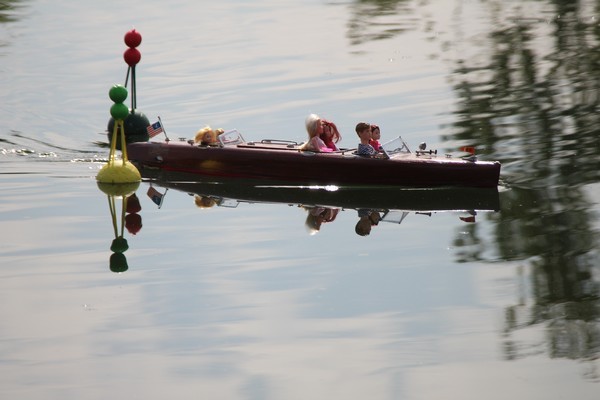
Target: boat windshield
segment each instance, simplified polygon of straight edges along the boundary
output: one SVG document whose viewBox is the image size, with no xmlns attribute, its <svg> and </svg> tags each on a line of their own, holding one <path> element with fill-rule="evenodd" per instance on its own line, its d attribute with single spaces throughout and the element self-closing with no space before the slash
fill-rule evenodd
<svg viewBox="0 0 600 400">
<path fill-rule="evenodd" d="M 395 155 L 400 154 L 407 154 L 411 152 L 407 145 L 402 138 L 399 136 L 392 140 L 387 142 L 382 145 L 383 152 L 390 158 Z"/>
<path fill-rule="evenodd" d="M 401 224 L 406 217 L 409 213 L 408 211 L 400 210 L 387 210 L 381 218 L 381 221 L 386 222 L 388 222 L 396 224 Z"/>
<path fill-rule="evenodd" d="M 239 144 L 244 143 L 245 141 L 241 133 L 235 129 L 224 132 L 217 137 L 221 146 L 231 146 Z"/>
</svg>

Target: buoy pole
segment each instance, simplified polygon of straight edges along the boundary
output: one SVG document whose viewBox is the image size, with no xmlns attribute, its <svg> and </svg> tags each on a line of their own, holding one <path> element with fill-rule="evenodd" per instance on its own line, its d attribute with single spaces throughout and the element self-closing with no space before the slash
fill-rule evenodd
<svg viewBox="0 0 600 400">
<path fill-rule="evenodd" d="M 136 76 L 135 72 L 136 70 L 135 65 L 131 67 L 132 80 L 131 83 L 132 96 L 131 97 L 131 111 L 134 112 L 137 106 L 136 97 Z"/>
</svg>

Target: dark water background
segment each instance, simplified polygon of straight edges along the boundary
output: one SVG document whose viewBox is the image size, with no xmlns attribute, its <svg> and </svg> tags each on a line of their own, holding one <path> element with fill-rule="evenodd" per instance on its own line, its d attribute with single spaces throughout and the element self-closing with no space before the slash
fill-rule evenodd
<svg viewBox="0 0 600 400">
<path fill-rule="evenodd" d="M 23 399 L 115 398 L 326 399 L 338 398 L 409 399 L 518 399 L 598 398 L 600 352 L 598 238 L 599 185 L 598 92 L 600 84 L 600 4 L 595 1 L 262 1 L 84 2 L 32 0 L 0 2 L 0 187 L 0 397 Z M 134 235 L 121 221 L 122 198 L 112 199 L 98 189 L 94 176 L 107 159 L 105 130 L 109 115 L 108 88 L 125 80 L 123 34 L 134 26 L 143 36 L 138 74 L 137 106 L 153 120 L 160 115 L 171 137 L 190 137 L 203 125 L 240 129 L 249 140 L 271 137 L 302 141 L 304 116 L 313 111 L 336 121 L 343 134 L 342 146 L 355 145 L 354 125 L 361 119 L 379 123 L 384 139 L 400 134 L 408 142 L 451 152 L 463 145 L 475 145 L 481 158 L 503 162 L 499 212 L 479 212 L 474 223 L 465 222 L 468 212 L 410 213 L 400 225 L 382 222 L 365 238 L 354 233 L 358 212 L 345 208 L 315 235 L 306 230 L 307 211 L 295 204 L 248 204 L 200 209 L 188 193 L 169 189 L 159 209 L 147 196 L 148 182 L 136 189 L 141 208 Z M 128 243 L 125 273 L 113 273 L 111 243 L 122 234 Z"/>
</svg>

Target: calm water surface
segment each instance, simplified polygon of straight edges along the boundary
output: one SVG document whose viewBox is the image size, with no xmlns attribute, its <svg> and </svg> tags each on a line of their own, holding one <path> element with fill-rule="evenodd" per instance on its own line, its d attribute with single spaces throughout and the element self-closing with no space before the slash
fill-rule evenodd
<svg viewBox="0 0 600 400">
<path fill-rule="evenodd" d="M 600 353 L 598 238 L 600 204 L 598 106 L 600 47 L 598 2 L 532 1 L 253 1 L 102 2 L 94 6 L 80 2 L 33 0 L 0 3 L 0 228 L 0 397 L 21 399 L 120 398 L 319 399 L 596 399 L 600 385 Z M 317 232 L 306 227 L 309 210 L 292 200 L 273 204 L 228 201 L 218 206 L 199 208 L 189 193 L 153 185 L 164 196 L 159 208 L 146 194 L 152 185 L 143 181 L 128 200 L 107 195 L 97 187 L 95 176 L 107 159 L 105 131 L 111 104 L 107 89 L 126 80 L 123 34 L 133 26 L 142 33 L 142 60 L 137 69 L 137 107 L 153 121 L 160 115 L 171 138 L 190 137 L 204 125 L 240 129 L 248 139 L 275 138 L 304 140 L 303 118 L 313 111 L 336 121 L 343 134 L 342 146 L 355 146 L 354 125 L 362 119 L 380 124 L 384 139 L 400 134 L 412 146 L 424 140 L 431 147 L 449 153 L 464 145 L 475 145 L 481 158 L 503 162 L 499 212 L 409 212 L 400 224 L 382 221 L 366 237 L 355 234 L 358 211 L 347 206 Z"/>
</svg>

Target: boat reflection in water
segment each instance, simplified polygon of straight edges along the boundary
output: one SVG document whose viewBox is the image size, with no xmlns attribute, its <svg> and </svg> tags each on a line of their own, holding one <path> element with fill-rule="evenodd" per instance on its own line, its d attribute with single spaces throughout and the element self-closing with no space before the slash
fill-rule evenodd
<svg viewBox="0 0 600 400">
<path fill-rule="evenodd" d="M 498 190 L 487 188 L 437 188 L 423 189 L 368 186 L 299 186 L 253 185 L 242 182 L 221 182 L 198 180 L 186 181 L 182 175 L 173 176 L 162 172 L 160 176 L 154 175 L 150 180 L 147 175 L 143 177 L 150 185 L 145 194 L 158 208 L 162 207 L 170 189 L 193 196 L 196 207 L 206 209 L 217 207 L 235 208 L 241 204 L 281 204 L 298 206 L 306 211 L 306 219 L 304 224 L 310 234 L 315 234 L 319 232 L 323 224 L 334 222 L 340 211 L 354 210 L 357 214 L 356 234 L 363 236 L 369 235 L 373 228 L 383 222 L 399 224 L 411 213 L 429 215 L 436 212 L 448 211 L 461 212 L 464 216 L 458 217 L 465 222 L 474 222 L 478 211 L 499 211 L 500 207 Z M 110 247 L 111 253 L 109 265 L 112 272 L 119 273 L 126 272 L 129 268 L 125 253 L 129 248 L 125 231 L 134 236 L 142 229 L 141 206 L 137 193 L 139 183 L 131 184 L 104 184 L 98 183 L 99 189 L 107 195 L 114 236 Z"/>
<path fill-rule="evenodd" d="M 164 194 L 159 192 L 156 187 L 175 190 L 193 195 L 195 204 L 200 208 L 223 207 L 236 207 L 242 203 L 268 203 L 298 205 L 307 211 L 306 226 L 311 234 L 317 233 L 323 224 L 333 222 L 341 209 L 357 210 L 358 218 L 355 231 L 358 235 L 365 236 L 369 234 L 372 227 L 382 222 L 400 223 L 411 212 L 430 215 L 434 212 L 449 211 L 464 212 L 465 216 L 460 219 L 466 222 L 475 222 L 475 216 L 478 211 L 500 211 L 498 188 L 402 188 L 386 186 L 293 186 L 271 185 L 253 185 L 242 182 L 222 182 L 206 180 L 185 180 L 185 175 L 163 172 L 149 180 L 151 186 L 148 194 L 158 206 L 162 204 Z"/>
<path fill-rule="evenodd" d="M 498 188 L 443 187 L 431 188 L 414 188 L 371 185 L 367 186 L 305 185 L 254 184 L 249 184 L 242 180 L 232 180 L 222 181 L 207 179 L 200 179 L 193 175 L 161 171 L 159 173 L 143 170 L 142 177 L 153 185 L 214 199 L 220 205 L 231 206 L 237 202 L 293 204 L 358 209 L 389 209 L 419 211 L 462 211 L 467 210 L 500 211 Z"/>
</svg>

